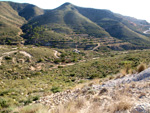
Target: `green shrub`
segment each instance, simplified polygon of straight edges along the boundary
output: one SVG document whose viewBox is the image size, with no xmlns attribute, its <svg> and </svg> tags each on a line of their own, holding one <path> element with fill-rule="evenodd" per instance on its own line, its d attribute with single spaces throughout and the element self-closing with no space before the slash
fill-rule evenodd
<svg viewBox="0 0 150 113">
<path fill-rule="evenodd" d="M 61 90 L 61 88 L 59 87 L 53 86 L 51 89 L 52 92 L 55 93 L 62 91 Z"/>
<path fill-rule="evenodd" d="M 76 75 L 73 73 L 69 75 L 72 77 L 74 77 Z"/>
<path fill-rule="evenodd" d="M 32 103 L 32 102 L 31 98 L 28 98 L 25 102 L 24 100 L 24 105 L 28 105 L 28 104 Z"/>
<path fill-rule="evenodd" d="M 9 106 L 6 100 L 2 98 L 0 98 L 0 109 L 5 108 Z"/>
<path fill-rule="evenodd" d="M 44 59 L 41 58 L 37 61 L 40 62 L 44 62 Z"/>
<path fill-rule="evenodd" d="M 78 61 L 77 58 L 75 58 L 71 61 L 73 62 L 77 62 Z"/>
<path fill-rule="evenodd" d="M 77 80 L 74 78 L 72 78 L 71 81 L 74 82 Z"/>
<path fill-rule="evenodd" d="M 12 89 L 8 89 L 10 90 L 5 90 L 1 92 L 0 91 L 0 96 L 3 96 L 8 94 L 9 93 L 15 91 Z"/>
<path fill-rule="evenodd" d="M 8 56 L 6 56 L 5 59 L 8 60 L 12 60 L 12 57 Z"/>
<path fill-rule="evenodd" d="M 37 72 L 33 75 L 37 75 L 37 76 L 42 74 L 40 73 L 42 72 Z"/>
<path fill-rule="evenodd" d="M 58 68 L 63 68 L 63 66 L 58 66 Z"/>
<path fill-rule="evenodd" d="M 89 76 L 89 79 L 93 79 L 99 76 L 97 75 L 99 74 L 93 74 Z"/>
<path fill-rule="evenodd" d="M 51 68 L 52 67 L 54 67 L 54 65 L 53 65 L 48 66 Z"/>
<path fill-rule="evenodd" d="M 85 81 L 86 80 L 81 80 L 77 83 L 84 83 Z"/>
<path fill-rule="evenodd" d="M 10 109 L 5 109 L 0 112 L 2 113 L 11 113 L 12 110 Z"/>
<path fill-rule="evenodd" d="M 62 61 L 59 59 L 55 59 L 54 63 L 58 64 L 59 63 Z"/>
<path fill-rule="evenodd" d="M 35 101 L 39 100 L 40 97 L 39 96 L 35 96 L 31 98 L 33 99 L 31 100 Z"/>
<path fill-rule="evenodd" d="M 39 100 L 40 96 L 31 96 L 26 100 L 24 101 L 24 105 L 28 105 L 29 104 L 33 102 L 31 101 L 35 101 Z"/>
</svg>

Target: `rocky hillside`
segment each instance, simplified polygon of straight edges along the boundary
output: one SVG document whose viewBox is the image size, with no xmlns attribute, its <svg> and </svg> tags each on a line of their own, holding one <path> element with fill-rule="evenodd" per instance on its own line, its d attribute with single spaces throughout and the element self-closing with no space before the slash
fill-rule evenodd
<svg viewBox="0 0 150 113">
<path fill-rule="evenodd" d="M 77 89 L 72 90 L 68 90 L 64 92 L 57 93 L 45 96 L 41 98 L 35 103 L 38 105 L 37 103 L 40 103 L 44 105 L 48 106 L 49 110 L 47 108 L 47 112 L 52 113 L 119 113 L 150 113 L 150 102 L 149 104 L 150 96 L 150 91 L 149 93 L 150 87 L 150 68 L 149 68 L 139 73 L 123 76 L 118 75 L 114 77 L 114 78 L 110 80 L 106 79 L 107 80 L 102 81 L 98 84 L 94 81 L 88 84 L 86 84 L 82 87 L 78 87 Z"/>
</svg>

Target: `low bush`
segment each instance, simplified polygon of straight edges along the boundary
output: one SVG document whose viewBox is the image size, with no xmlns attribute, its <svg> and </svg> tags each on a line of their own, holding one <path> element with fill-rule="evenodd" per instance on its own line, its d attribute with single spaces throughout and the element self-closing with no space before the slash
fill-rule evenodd
<svg viewBox="0 0 150 113">
<path fill-rule="evenodd" d="M 58 66 L 58 68 L 63 68 L 63 66 Z"/>
<path fill-rule="evenodd" d="M 12 60 L 12 57 L 8 56 L 6 56 L 5 59 L 8 60 Z"/>
<path fill-rule="evenodd" d="M 5 108 L 9 106 L 6 100 L 2 98 L 0 98 L 0 110 L 3 108 Z"/>
<path fill-rule="evenodd" d="M 28 99 L 25 101 L 24 100 L 24 105 L 27 105 L 33 102 L 32 101 L 30 98 Z"/>
<path fill-rule="evenodd" d="M 62 91 L 61 90 L 61 88 L 56 86 L 53 86 L 51 89 L 52 92 L 55 93 Z"/>
<path fill-rule="evenodd" d="M 40 62 L 44 62 L 44 59 L 41 58 L 37 61 Z"/>
<path fill-rule="evenodd" d="M 145 70 L 147 66 L 145 65 L 147 64 L 142 63 L 140 64 L 139 64 L 137 68 L 137 72 L 139 73 Z"/>
<path fill-rule="evenodd" d="M 33 99 L 31 100 L 35 101 L 39 100 L 40 97 L 39 96 L 35 96 L 31 98 Z"/>
<path fill-rule="evenodd" d="M 57 64 L 61 62 L 61 60 L 59 59 L 55 59 L 54 62 L 55 63 Z"/>
</svg>

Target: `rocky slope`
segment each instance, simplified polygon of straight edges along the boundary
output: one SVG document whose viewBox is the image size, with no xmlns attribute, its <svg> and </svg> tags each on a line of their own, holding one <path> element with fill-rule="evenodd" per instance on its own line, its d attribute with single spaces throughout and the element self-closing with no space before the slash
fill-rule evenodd
<svg viewBox="0 0 150 113">
<path fill-rule="evenodd" d="M 80 88 L 73 90 L 66 90 L 68 91 L 53 94 L 40 98 L 40 100 L 36 103 L 41 103 L 45 105 L 49 106 L 49 112 L 60 113 L 89 113 L 140 113 L 150 113 L 150 101 L 149 103 L 150 97 L 150 91 L 149 93 L 150 87 L 150 68 L 149 68 L 144 71 L 140 73 L 129 75 L 123 77 L 110 80 L 107 81 L 100 84 L 94 84 L 94 83 L 86 85 L 81 88 Z"/>
</svg>

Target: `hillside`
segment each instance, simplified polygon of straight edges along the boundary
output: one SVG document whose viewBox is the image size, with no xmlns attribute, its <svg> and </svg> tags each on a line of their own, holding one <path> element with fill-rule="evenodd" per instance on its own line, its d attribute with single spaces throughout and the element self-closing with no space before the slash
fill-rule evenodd
<svg viewBox="0 0 150 113">
<path fill-rule="evenodd" d="M 80 14 L 76 9 L 74 5 L 70 4 L 63 4 L 63 5 L 51 11 L 49 11 L 43 15 L 38 18 L 32 20 L 31 22 L 33 23 L 37 21 L 39 26 L 43 25 L 47 25 L 47 27 L 49 27 L 55 30 L 57 27 L 57 29 L 63 27 L 63 26 L 70 29 L 76 33 L 81 34 L 97 35 L 99 37 L 109 36 L 109 34 L 104 31 L 104 29 L 97 25 L 93 22 L 91 21 L 87 18 Z"/>
<path fill-rule="evenodd" d="M 0 44 L 16 44 L 21 43 L 22 40 L 23 42 L 23 38 L 19 35 L 23 34 L 21 27 L 23 24 L 27 23 L 28 20 L 35 17 L 36 16 L 43 14 L 44 11 L 41 9 L 33 5 L 27 4 L 22 4 L 10 2 L 0 2 L 0 33 Z"/>
<path fill-rule="evenodd" d="M 77 8 L 80 13 L 88 18 L 102 27 L 112 36 L 122 40 L 126 42 L 127 41 L 131 43 L 137 45 L 142 46 L 147 43 L 145 42 L 150 40 L 149 39 L 149 38 L 143 35 L 143 31 L 145 28 L 145 27 L 150 25 L 148 22 L 140 20 L 135 19 L 135 18 L 123 16 L 118 14 L 116 14 L 108 10 L 100 10 L 96 9 L 86 8 L 77 7 Z M 144 42 L 144 44 L 141 44 L 141 42 Z"/>
<path fill-rule="evenodd" d="M 115 113 L 119 112 L 124 113 L 149 113 L 150 109 L 149 98 L 150 100 L 149 86 L 150 78 L 149 73 L 150 75 L 150 68 L 149 68 L 139 73 L 131 74 L 124 76 L 120 76 L 115 75 L 105 79 L 99 79 L 101 80 L 96 79 L 88 83 L 85 83 L 81 85 L 77 85 L 76 88 L 62 92 L 58 92 L 51 94 L 46 95 L 42 97 L 37 101 L 23 108 L 19 108 L 14 110 L 14 111 L 21 112 L 25 113 L 25 111 L 32 112 L 30 111 L 34 111 L 37 113 L 42 111 L 44 113 L 97 113 Z M 54 91 L 57 90 L 56 88 Z"/>
<path fill-rule="evenodd" d="M 123 78 L 131 77 L 131 75 L 126 77 L 126 74 L 137 73 L 137 67 L 142 61 L 145 65 L 149 65 L 150 59 L 149 60 L 150 50 L 141 50 L 119 51 L 110 51 L 110 52 L 102 50 L 98 52 L 89 50 L 81 50 L 77 53 L 72 49 L 61 49 L 44 47 L 38 46 L 40 47 L 34 46 L 10 46 L 6 45 L 4 46 L 0 46 L 0 112 L 10 112 L 16 110 L 24 109 L 34 103 L 38 100 L 42 100 L 38 102 L 48 105 L 52 104 L 51 107 L 56 104 L 60 102 L 58 100 L 59 96 L 56 94 L 64 94 L 62 93 L 56 93 L 59 92 L 65 91 L 69 89 L 74 92 L 74 87 L 84 86 L 84 83 L 92 82 L 92 80 L 97 79 L 97 81 L 105 83 L 105 77 L 107 81 L 108 80 L 113 79 L 115 81 L 119 80 Z M 83 93 L 76 92 L 75 96 L 79 94 L 79 98 L 81 95 L 85 96 L 89 96 L 84 93 L 84 88 L 79 91 L 83 91 Z M 93 94 L 93 90 L 90 90 L 94 87 L 91 87 L 85 90 L 89 93 L 87 94 Z M 51 94 L 58 97 L 54 99 L 54 103 L 51 103 Z M 123 79 L 122 82 L 126 80 L 130 82 L 131 79 Z M 117 82 L 110 82 L 112 86 Z M 102 85 L 98 84 L 97 89 Z M 104 86 L 110 86 L 108 84 Z M 23 113 L 23 111 L 17 111 Z M 100 45 L 98 43 L 97 47 Z M 140 95 L 137 91 L 136 93 Z M 111 89 L 107 90 L 112 91 Z M 112 94 L 111 92 L 108 94 Z"/>
<path fill-rule="evenodd" d="M 68 90 L 65 92 L 63 92 L 46 96 L 41 98 L 38 102 L 48 106 L 52 110 L 48 110 L 51 112 L 58 113 L 67 113 L 72 112 L 79 113 L 77 112 L 86 113 L 97 113 L 101 112 L 106 113 L 112 113 L 121 112 L 126 113 L 124 112 L 133 113 L 139 113 L 137 112 L 145 113 L 149 113 L 150 109 L 150 106 L 149 101 L 150 97 L 149 93 L 147 93 L 150 88 L 149 89 L 150 75 L 149 77 L 150 72 L 148 68 L 147 70 L 144 71 L 138 74 L 138 73 L 132 75 L 128 75 L 124 77 L 117 78 L 117 77 L 111 80 L 107 80 L 102 83 L 99 84 L 94 81 L 90 83 L 85 85 L 81 88 L 79 88 L 72 90 Z"/>
<path fill-rule="evenodd" d="M 23 38 L 20 37 L 20 34 L 22 30 L 19 28 L 27 21 L 24 18 L 20 17 L 16 11 L 14 10 L 13 9 L 8 3 L 4 2 L 0 2 L 0 10 L 1 8 L 0 13 L 0 44 L 5 44 L 3 43 L 9 44 L 12 40 L 15 41 L 19 41 Z"/>
<path fill-rule="evenodd" d="M 79 48 L 86 49 L 93 49 L 100 42 L 101 47 L 96 49 L 99 50 L 103 48 L 119 50 L 130 49 L 135 49 L 150 48 L 149 41 L 150 43 L 149 35 L 144 33 L 143 32 L 149 29 L 150 24 L 144 20 L 140 20 L 133 18 L 114 13 L 108 10 L 96 9 L 88 8 L 84 8 L 76 6 L 70 3 L 66 3 L 53 10 L 45 10 L 31 4 L 24 3 L 4 2 L 0 2 L 1 9 L 0 14 L 1 18 L 0 19 L 1 25 L 0 23 L 1 35 L 1 44 L 17 44 L 21 43 L 39 45 L 55 47 L 60 48 L 74 48 L 78 45 Z"/>
<path fill-rule="evenodd" d="M 45 26 L 50 29 L 56 32 L 65 34 L 69 34 L 73 33 L 78 34 L 89 34 L 87 35 L 92 36 L 95 38 L 103 38 L 107 37 L 109 38 L 111 36 L 123 41 L 124 42 L 128 42 L 131 44 L 125 45 L 126 47 L 121 46 L 125 49 L 128 48 L 145 48 L 149 47 L 149 37 L 145 36 L 143 33 L 144 29 L 148 29 L 146 27 L 150 26 L 149 25 L 146 21 L 138 20 L 130 17 L 126 17 L 121 15 L 119 15 L 107 10 L 101 10 L 97 9 L 83 8 L 75 6 L 69 3 L 66 3 L 53 10 L 48 11 L 43 15 L 42 15 L 37 18 L 33 19 L 29 22 L 29 24 L 35 27 L 36 26 Z"/>
<path fill-rule="evenodd" d="M 30 20 L 35 17 L 40 15 L 44 14 L 45 11 L 42 9 L 34 5 L 25 3 L 24 4 L 11 2 L 7 2 L 12 8 L 18 12 L 19 16 L 23 17 L 27 20 Z"/>
</svg>

